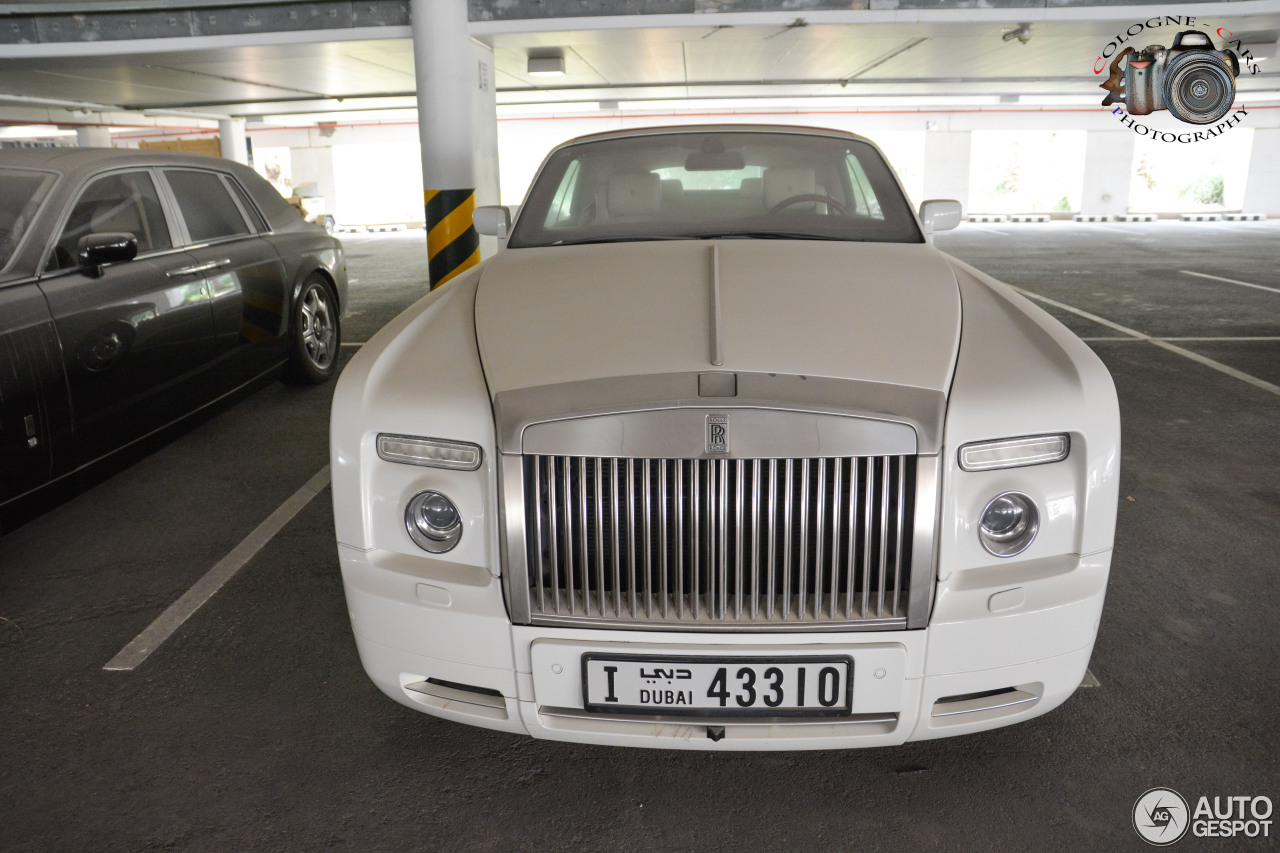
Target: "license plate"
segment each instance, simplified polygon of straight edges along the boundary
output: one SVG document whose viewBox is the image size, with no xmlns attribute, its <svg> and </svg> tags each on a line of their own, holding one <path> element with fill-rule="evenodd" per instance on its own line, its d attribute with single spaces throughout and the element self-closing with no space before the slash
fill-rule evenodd
<svg viewBox="0 0 1280 853">
<path fill-rule="evenodd" d="M 821 657 L 694 657 L 588 654 L 582 657 L 584 708 L 593 712 L 664 715 L 729 716 L 846 716 L 851 713 L 853 660 L 847 656 Z"/>
</svg>

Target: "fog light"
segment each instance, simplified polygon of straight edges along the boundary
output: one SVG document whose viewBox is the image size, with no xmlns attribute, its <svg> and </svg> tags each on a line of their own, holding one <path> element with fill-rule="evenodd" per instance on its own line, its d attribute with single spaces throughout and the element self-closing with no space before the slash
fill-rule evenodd
<svg viewBox="0 0 1280 853">
<path fill-rule="evenodd" d="M 452 501 L 443 494 L 433 491 L 425 491 L 416 495 L 410 500 L 405 513 L 406 528 L 409 535 L 418 546 L 431 553 L 444 553 L 455 547 L 462 533 L 462 524 L 460 514 Z"/>
<path fill-rule="evenodd" d="M 980 520 L 979 537 L 982 544 L 987 551 L 998 557 L 1009 557 L 1021 553 L 1032 543 L 1038 531 L 1038 513 L 1034 503 L 1026 495 L 1015 492 L 1006 492 L 993 499 L 985 508 Z"/>
</svg>

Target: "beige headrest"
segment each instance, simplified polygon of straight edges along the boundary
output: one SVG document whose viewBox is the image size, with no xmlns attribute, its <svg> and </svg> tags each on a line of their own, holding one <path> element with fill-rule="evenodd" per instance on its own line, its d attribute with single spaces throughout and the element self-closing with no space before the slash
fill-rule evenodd
<svg viewBox="0 0 1280 853">
<path fill-rule="evenodd" d="M 607 206 L 609 217 L 614 218 L 626 216 L 655 216 L 660 213 L 661 199 L 661 181 L 657 174 L 652 172 L 624 173 L 612 176 L 608 184 Z"/>
<path fill-rule="evenodd" d="M 815 170 L 801 167 L 774 167 L 766 170 L 763 175 L 765 203 L 770 208 L 793 196 L 807 194 L 814 194 L 816 190 Z"/>
</svg>

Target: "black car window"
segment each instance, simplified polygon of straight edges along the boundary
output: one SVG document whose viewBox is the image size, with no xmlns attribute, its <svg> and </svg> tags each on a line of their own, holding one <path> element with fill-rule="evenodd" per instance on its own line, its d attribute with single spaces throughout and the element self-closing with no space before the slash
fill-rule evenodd
<svg viewBox="0 0 1280 853">
<path fill-rule="evenodd" d="M 253 223 L 254 230 L 261 232 L 268 230 L 262 216 L 244 188 L 233 178 L 224 175 L 224 180 L 238 200 L 242 208 Z"/>
<path fill-rule="evenodd" d="M 47 173 L 17 169 L 0 169 L 0 226 L 0 268 L 4 268 L 9 262 L 46 194 L 55 181 L 55 176 Z"/>
<path fill-rule="evenodd" d="M 76 266 L 79 240 L 89 233 L 128 232 L 137 239 L 139 254 L 171 248 L 172 243 L 157 190 L 149 173 L 142 171 L 112 173 L 96 178 L 84 189 L 72 210 L 48 264 L 48 269 L 63 269 Z"/>
<path fill-rule="evenodd" d="M 211 172 L 191 170 L 165 170 L 165 176 L 172 188 L 192 241 L 201 242 L 251 234 L 251 230 L 218 174 Z"/>
</svg>

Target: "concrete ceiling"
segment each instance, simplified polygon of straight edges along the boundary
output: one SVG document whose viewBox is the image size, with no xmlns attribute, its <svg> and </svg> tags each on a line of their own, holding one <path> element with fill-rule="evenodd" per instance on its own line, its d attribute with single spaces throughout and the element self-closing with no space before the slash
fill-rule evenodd
<svg viewBox="0 0 1280 853">
<path fill-rule="evenodd" d="M 1017 25 L 1016 9 L 1006 21 L 807 24 L 801 19 L 733 26 L 618 28 L 480 34 L 479 39 L 493 46 L 499 104 L 545 104 L 550 108 L 567 103 L 642 99 L 860 96 L 881 97 L 1016 96 L 1024 101 L 1067 96 L 1090 98 L 1098 93 L 1092 62 L 1119 28 L 1113 20 L 1034 22 L 1029 43 L 1002 40 L 1002 32 Z M 0 120 L 20 120 L 28 107 L 58 104 L 139 112 L 189 111 L 192 115 L 279 115 L 413 106 L 414 77 L 411 42 L 405 37 L 364 40 L 256 44 L 148 52 L 145 42 L 133 42 L 130 53 L 110 53 L 108 44 L 95 45 L 95 55 L 5 57 L 0 49 Z M 1280 13 L 1221 18 L 1222 23 L 1271 58 L 1262 63 L 1264 73 L 1240 78 L 1240 91 L 1280 93 L 1280 62 L 1274 58 Z M 526 73 L 530 50 L 561 48 L 566 74 L 537 78 Z"/>
</svg>

